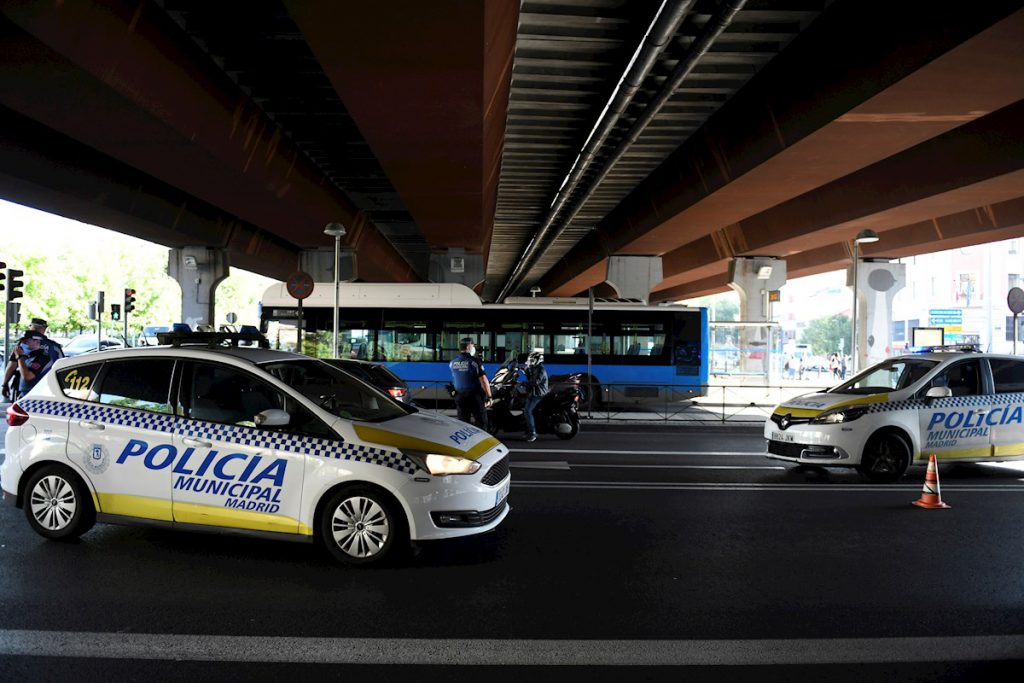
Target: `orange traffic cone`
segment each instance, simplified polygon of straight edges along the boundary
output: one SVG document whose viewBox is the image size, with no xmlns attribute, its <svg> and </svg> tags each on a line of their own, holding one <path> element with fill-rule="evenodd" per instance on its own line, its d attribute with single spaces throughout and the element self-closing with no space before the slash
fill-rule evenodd
<svg viewBox="0 0 1024 683">
<path fill-rule="evenodd" d="M 928 509 L 939 509 L 950 508 L 950 506 L 942 502 L 936 460 L 936 456 L 931 453 L 924 483 L 921 497 L 912 503 L 913 505 Z"/>
</svg>

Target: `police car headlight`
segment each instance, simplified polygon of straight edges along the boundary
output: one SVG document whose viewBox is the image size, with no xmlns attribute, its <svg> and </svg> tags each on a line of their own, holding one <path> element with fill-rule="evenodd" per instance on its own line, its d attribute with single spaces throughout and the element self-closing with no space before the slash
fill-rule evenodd
<svg viewBox="0 0 1024 683">
<path fill-rule="evenodd" d="M 855 420 L 867 413 L 867 407 L 849 407 L 828 411 L 817 416 L 811 419 L 809 423 L 816 424 L 830 424 L 845 423 Z"/>
<path fill-rule="evenodd" d="M 477 472 L 481 467 L 479 462 L 461 457 L 411 451 L 405 450 L 404 454 L 413 460 L 424 470 L 433 475 L 447 475 L 470 474 Z"/>
</svg>

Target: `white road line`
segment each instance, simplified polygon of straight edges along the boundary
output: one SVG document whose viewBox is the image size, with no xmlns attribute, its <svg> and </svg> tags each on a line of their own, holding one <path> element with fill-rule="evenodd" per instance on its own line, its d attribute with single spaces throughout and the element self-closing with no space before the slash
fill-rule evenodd
<svg viewBox="0 0 1024 683">
<path fill-rule="evenodd" d="M 1009 660 L 1024 656 L 1024 635 L 929 637 L 807 639 L 663 640 L 407 639 L 191 635 L 15 630 L 0 630 L 0 655 L 17 656 L 239 662 L 429 665 L 665 665 L 684 666 L 707 665 L 781 665 L 936 662 Z"/>
<path fill-rule="evenodd" d="M 571 467 L 574 469 L 581 468 L 601 468 L 624 469 L 685 469 L 708 470 L 786 470 L 785 466 L 753 466 L 731 465 L 695 465 L 657 464 L 579 464 L 573 463 Z"/>
<path fill-rule="evenodd" d="M 713 456 L 735 456 L 739 455 L 760 456 L 766 456 L 765 451 L 673 451 L 651 450 L 605 450 L 583 449 L 574 450 L 570 449 L 524 449 L 510 448 L 510 453 L 547 453 L 570 454 L 601 454 L 624 455 L 661 455 L 694 456 L 706 455 Z"/>
<path fill-rule="evenodd" d="M 705 482 L 606 482 L 584 481 L 526 481 L 513 479 L 512 484 L 513 488 L 547 488 L 619 490 L 675 490 L 809 492 L 920 492 L 922 487 L 915 485 L 826 484 Z M 1003 492 L 1024 493 L 1024 485 L 943 485 L 942 492 Z"/>
<path fill-rule="evenodd" d="M 510 462 L 509 466 L 515 468 L 541 469 L 558 470 L 570 470 L 569 464 L 564 461 L 525 461 L 523 462 Z"/>
</svg>

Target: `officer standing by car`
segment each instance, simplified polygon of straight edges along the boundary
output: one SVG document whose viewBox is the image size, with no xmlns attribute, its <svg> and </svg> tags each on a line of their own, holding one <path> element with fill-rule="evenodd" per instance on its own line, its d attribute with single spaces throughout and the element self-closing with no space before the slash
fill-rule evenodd
<svg viewBox="0 0 1024 683">
<path fill-rule="evenodd" d="M 549 385 L 548 376 L 543 364 L 544 358 L 542 351 L 534 350 L 529 354 L 525 371 L 526 377 L 526 393 L 525 414 L 527 427 L 526 440 L 530 442 L 535 441 L 537 436 L 534 414 L 535 408 L 549 391 Z"/>
<path fill-rule="evenodd" d="M 487 419 L 486 410 L 491 404 L 491 388 L 482 364 L 474 357 L 476 351 L 474 341 L 469 338 L 462 338 L 459 344 L 460 354 L 449 363 L 455 392 L 455 401 L 459 419 L 470 423 L 470 416 L 474 418 L 478 426 L 485 430 L 487 429 Z"/>
<path fill-rule="evenodd" d="M 42 343 L 46 338 L 43 334 L 36 332 L 29 332 L 19 341 L 12 355 L 12 359 L 16 362 L 20 377 L 19 394 L 23 396 L 34 387 L 50 367 L 49 350 L 42 348 Z"/>
</svg>

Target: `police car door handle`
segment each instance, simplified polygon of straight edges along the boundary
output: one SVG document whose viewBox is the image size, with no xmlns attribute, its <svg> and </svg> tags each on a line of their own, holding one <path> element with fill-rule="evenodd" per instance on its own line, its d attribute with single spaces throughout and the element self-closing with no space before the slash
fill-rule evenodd
<svg viewBox="0 0 1024 683">
<path fill-rule="evenodd" d="M 87 420 L 81 420 L 78 424 L 82 427 L 86 429 L 97 431 L 101 431 L 105 429 L 105 425 L 101 423 L 96 422 Z"/>
<path fill-rule="evenodd" d="M 210 442 L 190 437 L 184 437 L 182 440 L 184 444 L 195 447 L 204 448 L 208 448 L 212 447 L 212 442 Z"/>
</svg>

